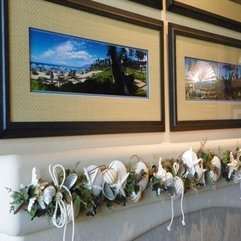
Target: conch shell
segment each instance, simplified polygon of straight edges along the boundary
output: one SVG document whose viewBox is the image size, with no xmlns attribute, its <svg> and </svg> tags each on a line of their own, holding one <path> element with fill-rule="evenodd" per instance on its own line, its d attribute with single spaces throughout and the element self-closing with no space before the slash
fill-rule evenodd
<svg viewBox="0 0 241 241">
<path fill-rule="evenodd" d="M 174 180 L 173 179 L 173 175 L 169 172 L 168 172 L 163 168 L 161 163 L 162 159 L 160 157 L 159 162 L 159 164 L 157 173 L 152 174 L 156 177 L 156 178 L 161 179 L 164 184 L 168 187 L 172 185 Z"/>
<path fill-rule="evenodd" d="M 141 161 L 137 162 L 137 163 L 135 167 L 135 173 L 141 178 L 138 182 L 138 186 L 141 187 L 141 188 L 143 192 L 146 188 L 148 184 L 149 180 L 149 171 L 145 163 Z M 143 171 L 144 175 L 142 175 L 142 173 Z"/>
<path fill-rule="evenodd" d="M 220 178 L 221 174 L 221 162 L 219 158 L 220 157 L 214 156 L 211 161 L 211 163 L 213 167 L 214 170 L 209 171 L 209 176 L 213 182 L 215 182 Z"/>
</svg>

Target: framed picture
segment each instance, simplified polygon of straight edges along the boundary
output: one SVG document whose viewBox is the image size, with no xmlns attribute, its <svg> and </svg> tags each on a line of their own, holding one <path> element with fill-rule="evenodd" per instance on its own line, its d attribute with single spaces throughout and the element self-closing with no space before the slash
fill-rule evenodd
<svg viewBox="0 0 241 241">
<path fill-rule="evenodd" d="M 171 131 L 195 130 L 206 129 L 233 128 L 241 128 L 241 76 L 241 40 L 231 38 L 170 23 L 168 27 L 169 34 L 168 38 L 169 50 L 169 91 L 170 113 L 170 127 Z"/>
<path fill-rule="evenodd" d="M 162 10 L 162 0 L 129 0 L 131 1 L 145 5 L 149 7 L 151 7 L 157 9 Z"/>
<path fill-rule="evenodd" d="M 237 31 L 241 32 L 241 4 L 240 0 L 222 0 L 220 5 L 220 0 L 204 0 L 200 1 L 186 0 L 166 0 L 167 10 L 203 21 Z"/>
<path fill-rule="evenodd" d="M 65 1 L 55 0 L 48 1 L 30 0 L 14 0 L 12 1 L 1 1 L 1 8 L 4 15 L 1 19 L 3 30 L 1 37 L 1 99 L 0 138 L 53 136 L 95 134 L 151 132 L 164 132 L 163 60 L 163 22 L 95 2 L 82 0 L 69 0 Z"/>
</svg>

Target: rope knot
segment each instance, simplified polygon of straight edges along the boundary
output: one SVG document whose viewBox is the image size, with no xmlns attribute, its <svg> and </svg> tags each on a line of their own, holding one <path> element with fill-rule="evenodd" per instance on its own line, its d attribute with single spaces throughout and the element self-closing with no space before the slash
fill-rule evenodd
<svg viewBox="0 0 241 241">
<path fill-rule="evenodd" d="M 55 198 L 56 196 L 56 201 L 59 202 L 61 200 L 63 200 L 63 194 L 59 191 L 57 192 Z"/>
</svg>

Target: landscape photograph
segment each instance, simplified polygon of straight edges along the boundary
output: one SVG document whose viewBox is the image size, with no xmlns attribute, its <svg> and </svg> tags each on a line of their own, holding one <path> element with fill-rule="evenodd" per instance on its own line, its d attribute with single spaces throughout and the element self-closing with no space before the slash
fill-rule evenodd
<svg viewBox="0 0 241 241">
<path fill-rule="evenodd" d="M 106 95 L 119 97 L 123 96 L 128 97 L 148 98 L 149 87 L 148 70 L 148 51 L 146 50 L 97 41 L 38 29 L 30 28 L 29 31 L 30 71 L 30 90 L 33 92 L 42 92 L 66 94 Z"/>
<path fill-rule="evenodd" d="M 237 65 L 228 63 L 223 63 L 186 57 L 185 58 L 185 92 L 186 100 L 192 100 L 203 101 L 201 100 L 210 101 L 214 100 L 219 101 L 241 101 L 241 65 Z"/>
</svg>

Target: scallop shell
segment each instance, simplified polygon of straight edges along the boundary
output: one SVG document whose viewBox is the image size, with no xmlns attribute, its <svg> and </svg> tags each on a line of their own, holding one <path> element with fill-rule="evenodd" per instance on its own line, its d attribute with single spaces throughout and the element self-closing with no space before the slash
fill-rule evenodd
<svg viewBox="0 0 241 241">
<path fill-rule="evenodd" d="M 220 178 L 221 174 L 221 163 L 220 159 L 216 156 L 215 155 L 211 161 L 212 166 L 214 167 L 215 171 L 211 170 L 210 172 L 209 170 L 209 175 L 212 181 L 215 182 Z"/>
<path fill-rule="evenodd" d="M 185 164 L 189 167 L 192 167 L 190 166 L 197 164 L 194 162 L 197 162 L 198 158 L 195 152 L 191 150 L 193 149 L 191 147 L 189 150 L 184 152 L 182 156 L 182 160 L 184 164 Z"/>
<path fill-rule="evenodd" d="M 211 64 L 205 61 L 201 61 L 202 60 L 198 61 L 194 61 L 196 62 L 192 64 L 189 71 L 188 72 L 187 79 L 193 81 L 191 82 L 206 81 L 216 81 L 217 79 L 217 75 L 216 75 L 214 70 Z"/>
<path fill-rule="evenodd" d="M 142 192 L 142 188 L 140 187 L 139 191 L 136 193 L 133 191 L 130 196 L 130 200 L 135 203 L 136 202 L 138 202 L 141 198 Z"/>
<path fill-rule="evenodd" d="M 117 171 L 119 180 L 121 180 L 127 175 L 127 171 L 125 165 L 120 161 L 116 160 L 112 162 L 111 162 L 109 166 L 111 168 Z M 125 188 L 126 184 L 126 180 L 121 187 Z"/>
<path fill-rule="evenodd" d="M 114 200 L 115 198 L 115 194 L 108 183 L 104 183 L 102 191 L 103 195 L 109 200 Z"/>
<path fill-rule="evenodd" d="M 192 148 L 188 149 L 190 150 L 184 152 L 182 156 L 182 160 L 184 164 L 188 167 L 188 169 L 185 175 L 189 174 L 190 173 L 193 177 L 195 174 L 195 170 L 194 166 L 198 164 L 201 160 L 200 158 L 199 160 L 195 152 L 192 151 Z"/>
<path fill-rule="evenodd" d="M 143 162 L 138 162 L 135 167 L 135 173 L 139 175 L 140 175 L 143 170 L 145 174 L 138 183 L 138 185 L 143 189 L 141 190 L 145 190 L 148 184 L 149 180 L 149 171 L 145 163 Z"/>
<path fill-rule="evenodd" d="M 103 171 L 103 173 L 104 181 L 109 184 L 114 184 L 117 180 L 117 176 L 118 174 L 116 170 L 112 168 L 109 168 Z"/>
<path fill-rule="evenodd" d="M 52 201 L 52 200 L 56 193 L 56 190 L 54 186 L 48 186 L 44 189 L 43 194 L 43 200 L 45 204 L 49 205 Z"/>
<path fill-rule="evenodd" d="M 93 186 L 92 188 L 92 192 L 94 196 L 98 196 L 101 192 L 104 181 L 103 175 L 100 169 L 95 165 L 91 165 L 86 168 L 86 169 L 88 173 L 89 177 L 92 182 Z"/>
<path fill-rule="evenodd" d="M 175 195 L 174 197 L 175 199 L 179 198 L 182 194 L 184 190 L 184 184 L 182 179 L 178 177 L 175 177 L 174 181 L 174 185 L 173 183 L 175 191 Z"/>
<path fill-rule="evenodd" d="M 78 175 L 76 173 L 72 173 L 68 176 L 67 176 L 64 182 L 64 186 L 66 186 L 69 190 L 73 187 L 76 182 L 78 178 Z"/>
</svg>

